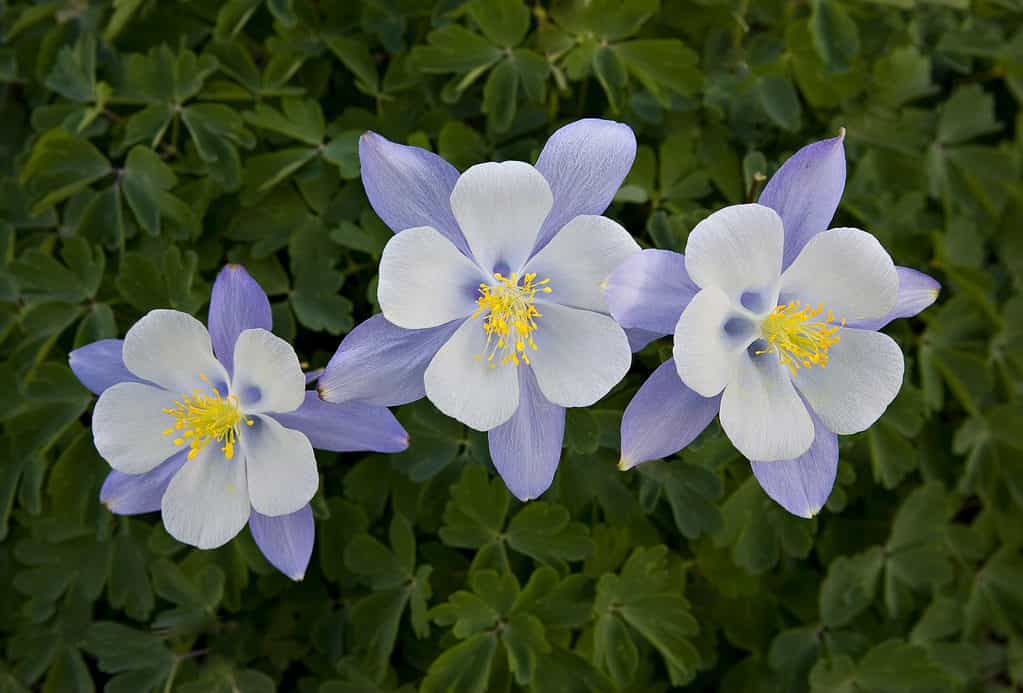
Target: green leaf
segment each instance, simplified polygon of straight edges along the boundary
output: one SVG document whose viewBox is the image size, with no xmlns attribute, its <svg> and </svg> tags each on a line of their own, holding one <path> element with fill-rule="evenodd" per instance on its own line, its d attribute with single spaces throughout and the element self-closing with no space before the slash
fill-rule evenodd
<svg viewBox="0 0 1023 693">
<path fill-rule="evenodd" d="M 467 73 L 478 77 L 481 71 L 499 60 L 502 56 L 500 49 L 482 37 L 455 23 L 431 32 L 427 37 L 430 46 L 416 46 L 412 54 L 412 62 L 421 71 L 431 73 Z M 469 85 L 463 81 L 462 89 Z"/>
<path fill-rule="evenodd" d="M 116 686 L 118 681 L 127 678 L 123 672 L 135 673 L 129 680 L 141 690 L 149 690 L 164 682 L 175 662 L 175 656 L 158 636 L 130 628 L 117 623 L 100 621 L 92 624 L 88 629 L 84 646 L 87 651 L 98 658 L 100 669 L 107 673 L 119 675 L 107 684 L 108 688 Z"/>
<path fill-rule="evenodd" d="M 490 73 L 484 87 L 484 96 L 483 109 L 488 115 L 495 129 L 502 132 L 510 128 L 516 114 L 519 79 L 514 63 L 510 60 L 501 61 Z"/>
<path fill-rule="evenodd" d="M 984 91 L 980 85 L 974 84 L 957 89 L 940 110 L 940 119 L 938 125 L 938 140 L 943 144 L 958 144 L 986 134 L 999 131 L 1002 127 L 995 117 L 994 97 Z"/>
<path fill-rule="evenodd" d="M 635 76 L 657 99 L 667 109 L 671 104 L 670 92 L 687 97 L 697 93 L 702 85 L 702 74 L 697 67 L 698 55 L 677 39 L 644 39 L 624 42 L 615 45 L 613 49 L 615 53 L 631 74 Z"/>
<path fill-rule="evenodd" d="M 487 684 L 497 646 L 497 639 L 493 634 L 480 633 L 446 650 L 432 662 L 426 676 L 423 680 L 420 689 L 424 693 L 437 693 L 455 690 L 466 693 L 484 693 L 487 689 Z"/>
<path fill-rule="evenodd" d="M 686 462 L 674 460 L 669 462 L 655 461 L 640 466 L 638 470 L 642 475 L 658 484 L 661 492 L 670 505 L 675 525 L 682 534 L 689 538 L 694 539 L 706 533 L 714 533 L 721 529 L 723 522 L 721 513 L 715 502 L 720 498 L 723 492 L 719 478 L 706 470 Z"/>
<path fill-rule="evenodd" d="M 133 212 L 140 226 L 153 235 L 160 235 L 161 210 L 166 206 L 167 191 L 176 185 L 177 179 L 172 170 L 151 150 L 142 146 L 136 146 L 129 152 L 122 177 L 120 181 L 123 189 L 126 202 Z"/>
<path fill-rule="evenodd" d="M 479 548 L 496 538 L 503 528 L 511 497 L 500 478 L 489 480 L 485 469 L 477 465 L 466 465 L 457 483 L 451 486 L 451 497 L 444 511 L 444 526 L 439 529 L 440 537 L 449 545 L 466 548 Z"/>
<path fill-rule="evenodd" d="M 663 546 L 644 549 L 640 548 L 633 551 L 618 575 L 606 574 L 598 581 L 594 612 L 602 618 L 621 619 L 661 654 L 665 661 L 673 685 L 684 685 L 695 677 L 700 655 L 689 638 L 699 631 L 697 622 L 690 613 L 689 604 L 682 592 L 681 585 L 673 581 L 667 565 L 667 549 Z M 613 659 L 631 667 L 632 654 L 627 654 L 624 660 L 609 653 L 620 647 L 617 640 L 629 638 L 617 627 L 605 622 L 605 652 L 603 656 L 598 655 L 598 661 Z M 630 679 L 626 671 L 615 672 L 613 668 L 608 670 L 616 680 L 625 681 Z"/>
<path fill-rule="evenodd" d="M 517 46 L 524 38 L 529 28 L 530 22 L 530 10 L 522 0 L 473 0 L 469 5 L 469 11 L 473 18 L 479 25 L 484 35 L 493 43 L 505 48 L 511 48 Z"/>
<path fill-rule="evenodd" d="M 791 81 L 787 77 L 777 74 L 771 74 L 762 78 L 757 84 L 757 93 L 762 107 L 772 122 L 784 129 L 793 132 L 798 131 L 802 123 L 802 107 L 795 89 Z"/>
<path fill-rule="evenodd" d="M 949 691 L 956 690 L 952 680 L 938 665 L 930 660 L 923 649 L 897 640 L 887 640 L 874 647 L 857 663 L 843 655 L 832 660 L 820 659 L 811 673 L 810 679 L 813 692 L 840 692 L 870 691 L 879 693 Z"/>
<path fill-rule="evenodd" d="M 870 606 L 875 597 L 878 582 L 885 559 L 883 550 L 879 547 L 874 547 L 865 552 L 851 557 L 840 556 L 830 563 L 827 576 L 821 586 L 820 599 L 821 619 L 826 626 L 836 628 L 844 626 Z"/>
<path fill-rule="evenodd" d="M 39 249 L 30 249 L 11 266 L 21 286 L 22 295 L 29 300 L 44 300 L 77 303 L 94 297 L 102 280 L 105 267 L 105 256 L 99 249 L 90 247 L 88 243 L 79 238 L 69 238 L 64 241 L 61 253 L 63 264 Z"/>
<path fill-rule="evenodd" d="M 371 55 L 368 43 L 361 39 L 338 36 L 328 36 L 323 39 L 327 46 L 356 78 L 356 85 L 368 94 L 375 95 L 379 94 L 379 75 L 377 66 Z"/>
<path fill-rule="evenodd" d="M 96 49 L 95 36 L 90 33 L 84 33 L 78 38 L 73 47 L 69 45 L 63 47 L 57 57 L 57 61 L 46 80 L 46 87 L 59 93 L 70 100 L 84 103 L 93 100 L 96 88 Z"/>
<path fill-rule="evenodd" d="M 107 158 L 89 142 L 77 138 L 60 129 L 48 131 L 35 143 L 29 158 L 21 170 L 20 181 L 26 188 L 33 215 L 41 214 L 60 202 L 88 187 L 93 182 L 113 172 Z"/>
<path fill-rule="evenodd" d="M 945 546 L 944 534 L 945 516 L 945 493 L 940 484 L 931 483 L 916 490 L 906 498 L 895 517 L 890 538 L 886 545 L 886 570 L 889 576 L 915 587 L 930 585 L 938 586 L 950 580 L 953 574 Z"/>
<path fill-rule="evenodd" d="M 860 44 L 858 29 L 856 24 L 838 0 L 813 0 L 810 27 L 816 50 L 829 69 L 835 72 L 844 72 L 848 71 L 859 52 Z"/>
<path fill-rule="evenodd" d="M 326 127 L 321 109 L 318 102 L 293 98 L 284 98 L 282 102 L 283 113 L 278 111 L 265 104 L 257 104 L 254 110 L 244 113 L 244 119 L 256 127 L 275 132 L 315 147 L 322 143 Z"/>
<path fill-rule="evenodd" d="M 509 546 L 515 550 L 530 556 L 542 563 L 557 563 L 563 560 L 577 561 L 585 558 L 594 550 L 586 526 L 577 522 L 571 522 L 571 516 L 565 508 L 541 501 L 535 501 L 528 504 L 513 517 L 507 528 L 505 536 Z"/>
</svg>

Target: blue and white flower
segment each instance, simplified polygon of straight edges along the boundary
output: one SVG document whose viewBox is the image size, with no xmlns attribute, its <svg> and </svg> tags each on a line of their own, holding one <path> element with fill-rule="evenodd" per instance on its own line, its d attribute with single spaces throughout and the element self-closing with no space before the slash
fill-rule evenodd
<svg viewBox="0 0 1023 693">
<path fill-rule="evenodd" d="M 272 564 L 293 579 L 302 579 L 313 548 L 314 525 L 309 503 L 318 488 L 319 479 L 313 447 L 335 451 L 373 450 L 393 453 L 407 448 L 407 434 L 387 408 L 351 399 L 328 404 L 306 389 L 306 376 L 291 345 L 271 333 L 271 309 L 265 293 L 240 265 L 228 265 L 220 272 L 213 287 L 209 313 L 209 331 L 193 316 L 174 310 L 153 310 L 141 318 L 122 340 L 100 340 L 70 353 L 70 368 L 87 388 L 99 395 L 91 421 L 96 448 L 113 469 L 101 489 L 101 500 L 116 514 L 135 514 L 161 510 L 165 529 L 178 540 L 205 549 L 223 546 L 248 523 L 257 543 Z"/>
<path fill-rule="evenodd" d="M 752 464 L 753 472 L 765 491 L 788 511 L 808 518 L 818 512 L 832 491 L 838 460 L 837 434 L 853 434 L 867 429 L 880 417 L 901 388 L 904 370 L 903 353 L 891 337 L 876 331 L 895 318 L 913 316 L 935 301 L 940 287 L 930 276 L 896 265 L 874 236 L 856 228 L 826 229 L 838 205 L 845 183 L 844 135 L 807 146 L 790 158 L 767 184 L 758 203 L 722 208 L 697 225 L 688 238 L 685 255 L 652 249 L 629 258 L 608 280 L 607 296 L 612 313 L 623 326 L 674 335 L 673 359 L 658 368 L 629 404 L 622 423 L 622 469 L 669 455 L 688 445 L 717 414 L 730 441 Z"/>
<path fill-rule="evenodd" d="M 372 391 L 378 404 L 394 405 L 428 397 L 438 409 L 475 429 L 488 432 L 492 461 L 513 494 L 523 500 L 537 497 L 551 485 L 561 453 L 566 407 L 588 406 L 604 396 L 625 374 L 632 359 L 627 333 L 610 317 L 602 287 L 611 270 L 640 248 L 622 226 L 602 216 L 635 158 L 635 138 L 628 126 L 604 120 L 582 120 L 562 128 L 549 139 L 535 166 L 516 161 L 478 164 L 461 174 L 443 159 L 421 149 L 396 144 L 370 132 L 359 141 L 362 176 L 367 195 L 378 215 L 396 232 L 381 256 L 378 297 L 383 312 L 350 332 L 318 382 L 322 398 L 332 402 L 340 393 Z"/>
</svg>

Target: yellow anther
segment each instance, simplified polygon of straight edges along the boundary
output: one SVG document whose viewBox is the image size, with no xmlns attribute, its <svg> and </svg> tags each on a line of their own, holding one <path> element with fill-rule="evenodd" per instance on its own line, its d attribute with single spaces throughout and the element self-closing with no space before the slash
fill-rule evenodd
<svg viewBox="0 0 1023 693">
<path fill-rule="evenodd" d="M 515 272 L 509 277 L 495 272 L 496 284 L 480 284 L 479 289 L 478 307 L 472 318 L 484 315 L 483 326 L 487 336 L 486 360 L 493 369 L 498 363 L 518 365 L 522 363 L 528 365 L 527 348 L 536 350 L 537 346 L 532 335 L 539 328 L 536 319 L 542 316 L 534 304 L 536 292 L 548 294 L 552 292 L 548 279 L 536 281 L 536 273 L 529 273 L 521 277 Z M 477 355 L 475 360 L 482 360 L 484 355 Z"/>
<path fill-rule="evenodd" d="M 814 364 L 824 368 L 828 362 L 828 350 L 840 341 L 839 329 L 845 325 L 845 319 L 835 325 L 832 311 L 828 311 L 824 320 L 818 318 L 824 311 L 823 304 L 814 309 L 796 300 L 787 304 L 777 306 L 761 324 L 761 333 L 767 344 L 767 348 L 754 352 L 759 355 L 773 351 L 777 353 L 781 364 L 787 366 L 794 375 L 800 367 L 811 368 Z"/>
<path fill-rule="evenodd" d="M 189 460 L 193 459 L 213 440 L 222 443 L 221 450 L 228 460 L 233 459 L 237 436 L 237 425 L 242 421 L 251 426 L 253 421 L 244 417 L 239 409 L 237 398 L 233 396 L 224 398 L 215 387 L 210 386 L 210 394 L 198 388 L 188 394 L 184 394 L 180 400 L 174 400 L 175 407 L 162 409 L 164 413 L 174 417 L 174 425 L 163 432 L 163 436 L 169 436 L 178 431 L 182 433 L 172 441 L 175 446 L 184 445 L 187 441 L 190 449 L 187 456 Z M 210 380 L 203 374 L 199 374 L 200 379 L 208 384 Z"/>
</svg>

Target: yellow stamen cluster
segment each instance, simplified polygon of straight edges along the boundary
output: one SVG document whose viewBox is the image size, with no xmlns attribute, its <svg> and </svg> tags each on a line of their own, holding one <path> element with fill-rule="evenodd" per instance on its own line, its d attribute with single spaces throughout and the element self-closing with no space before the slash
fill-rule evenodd
<svg viewBox="0 0 1023 693">
<path fill-rule="evenodd" d="M 502 364 L 512 363 L 517 366 L 521 363 L 530 364 L 526 349 L 538 350 L 532 335 L 538 328 L 536 320 L 541 315 L 534 304 L 536 293 L 551 293 L 550 280 L 546 279 L 537 282 L 535 272 L 521 276 L 521 285 L 517 272 L 508 277 L 495 273 L 496 285 L 479 284 L 478 308 L 471 318 L 486 314 L 483 327 L 487 335 L 486 358 L 490 368 L 495 368 L 498 362 Z M 477 361 L 485 358 L 482 354 L 477 356 Z"/>
<path fill-rule="evenodd" d="M 187 456 L 189 460 L 194 459 L 208 443 L 214 440 L 223 443 L 221 450 L 228 460 L 232 459 L 237 438 L 237 425 L 242 421 L 252 427 L 253 421 L 243 416 L 238 406 L 238 399 L 234 396 L 222 397 L 217 388 L 209 385 L 208 377 L 200 373 L 200 378 L 208 385 L 211 395 L 196 387 L 190 394 L 184 394 L 180 400 L 175 400 L 175 408 L 164 408 L 163 412 L 175 418 L 174 425 L 163 432 L 164 436 L 176 435 L 172 443 L 177 446 L 183 445 L 187 440 L 191 449 Z"/>
<path fill-rule="evenodd" d="M 825 319 L 815 319 L 823 313 L 823 304 L 815 309 L 798 301 L 793 301 L 786 304 L 777 306 L 762 323 L 761 332 L 768 344 L 768 348 L 755 352 L 760 354 L 776 351 L 782 364 L 788 367 L 794 375 L 799 367 L 826 366 L 828 362 L 828 350 L 840 341 L 839 330 L 845 323 L 844 319 L 838 324 L 833 324 L 834 318 L 832 311 L 828 311 Z"/>
</svg>

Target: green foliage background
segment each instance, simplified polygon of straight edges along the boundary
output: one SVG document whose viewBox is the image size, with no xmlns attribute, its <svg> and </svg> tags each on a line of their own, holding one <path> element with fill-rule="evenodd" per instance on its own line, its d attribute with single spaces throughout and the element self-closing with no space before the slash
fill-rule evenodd
<svg viewBox="0 0 1023 693">
<path fill-rule="evenodd" d="M 0 8 L 0 249 L 0 449 L 0 691 L 364 692 L 368 691 L 656 690 L 866 692 L 1023 690 L 1023 255 L 1020 118 L 1023 89 L 1022 0 L 591 0 L 586 3 L 467 0 L 113 0 L 21 1 Z M 744 200 L 796 148 L 848 128 L 849 184 L 835 223 L 875 232 L 899 263 L 931 272 L 946 285 L 937 307 L 888 329 L 906 351 L 908 381 L 890 411 L 868 433 L 843 439 L 837 488 L 823 513 L 811 522 L 788 516 L 768 500 L 715 424 L 681 456 L 621 474 L 616 468 L 620 412 L 643 379 L 671 350 L 664 339 L 639 354 L 628 379 L 593 409 L 569 411 L 565 453 L 554 488 L 525 507 L 512 499 L 489 467 L 485 437 L 442 417 L 425 401 L 397 410 L 414 443 L 402 456 L 319 454 L 323 483 L 316 499 L 317 545 L 306 580 L 293 584 L 269 567 L 246 532 L 216 552 L 195 551 L 170 539 L 155 516 L 115 518 L 96 499 L 107 466 L 95 453 L 87 425 L 91 399 L 65 365 L 68 350 L 96 339 L 120 336 L 146 310 L 168 306 L 204 316 L 212 277 L 225 261 L 244 263 L 272 297 L 275 327 L 313 368 L 324 365 L 345 332 L 375 311 L 375 263 L 390 233 L 370 210 L 358 179 L 357 138 L 364 129 L 433 149 L 462 168 L 484 159 L 532 159 L 555 127 L 584 115 L 628 121 L 641 143 L 635 167 L 610 211 L 645 245 L 680 250 L 692 225 L 715 208 Z"/>
</svg>

